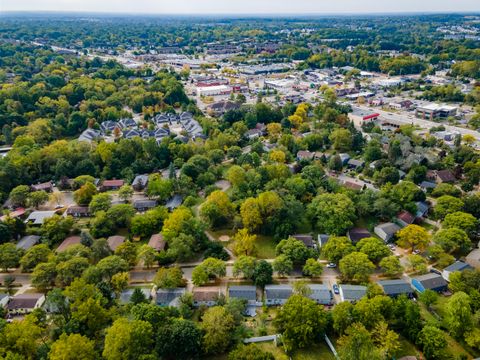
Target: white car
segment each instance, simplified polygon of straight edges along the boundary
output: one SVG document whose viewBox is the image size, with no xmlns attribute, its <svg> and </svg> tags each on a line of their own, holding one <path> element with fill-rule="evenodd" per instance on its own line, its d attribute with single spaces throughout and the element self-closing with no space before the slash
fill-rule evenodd
<svg viewBox="0 0 480 360">
<path fill-rule="evenodd" d="M 336 268 L 337 265 L 334 263 L 328 263 L 326 267 L 329 268 Z"/>
</svg>

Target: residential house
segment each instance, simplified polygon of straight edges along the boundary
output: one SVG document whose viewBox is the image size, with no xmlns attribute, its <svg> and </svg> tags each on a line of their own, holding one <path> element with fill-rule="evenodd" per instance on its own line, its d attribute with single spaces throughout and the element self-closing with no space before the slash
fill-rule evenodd
<svg viewBox="0 0 480 360">
<path fill-rule="evenodd" d="M 126 239 L 124 236 L 116 235 L 114 236 L 110 236 L 107 240 L 109 246 L 112 251 L 115 251 L 118 247 L 119 246 L 124 243 Z"/>
<path fill-rule="evenodd" d="M 331 291 L 328 287 L 327 285 L 319 284 L 309 284 L 308 287 L 310 288 L 311 292 L 309 296 L 309 298 L 317 302 L 317 304 L 328 305 L 332 305 L 333 303 L 333 296 Z"/>
<path fill-rule="evenodd" d="M 31 312 L 35 309 L 40 307 L 44 304 L 45 300 L 45 295 L 40 293 L 25 293 L 10 297 L 10 298 L 6 307 L 7 312 L 11 315 L 17 315 L 26 314 Z"/>
<path fill-rule="evenodd" d="M 118 125 L 123 129 L 128 128 L 132 128 L 137 126 L 137 123 L 131 118 L 124 118 L 120 120 L 119 119 Z"/>
<path fill-rule="evenodd" d="M 153 234 L 150 238 L 148 245 L 157 251 L 161 251 L 165 250 L 166 245 L 166 241 L 164 239 L 162 234 L 160 233 L 156 233 L 158 234 Z"/>
<path fill-rule="evenodd" d="M 349 161 L 348 159 L 347 166 L 348 168 L 357 170 L 363 168 L 365 164 L 365 161 L 356 159 L 350 159 Z"/>
<path fill-rule="evenodd" d="M 439 170 L 435 172 L 436 176 L 436 178 L 435 178 L 437 183 L 454 183 L 456 180 L 455 176 L 454 176 L 450 170 Z"/>
<path fill-rule="evenodd" d="M 254 139 L 261 137 L 263 134 L 264 133 L 260 130 L 255 128 L 253 129 L 248 130 L 245 134 L 246 137 L 251 140 Z"/>
<path fill-rule="evenodd" d="M 429 181 L 422 181 L 419 185 L 419 187 L 423 190 L 421 191 L 427 192 L 428 190 L 432 190 L 436 187 L 436 183 Z"/>
<path fill-rule="evenodd" d="M 7 305 L 9 301 L 10 297 L 9 295 L 4 293 L 0 293 L 0 306 L 3 308 L 5 308 Z"/>
<path fill-rule="evenodd" d="M 174 289 L 158 289 L 156 292 L 156 304 L 160 306 L 170 306 L 177 307 L 180 305 L 179 300 L 181 296 L 185 294 L 186 291 L 185 288 L 176 288 Z"/>
<path fill-rule="evenodd" d="M 78 141 L 82 141 L 91 142 L 97 140 L 101 138 L 101 132 L 97 130 L 89 128 L 85 129 L 80 135 L 78 139 Z"/>
<path fill-rule="evenodd" d="M 133 295 L 135 288 L 128 288 L 130 289 L 126 289 L 121 292 L 119 297 L 119 301 L 124 304 L 130 303 L 132 295 Z M 142 292 L 146 299 L 149 300 L 152 298 L 150 289 L 146 288 L 139 288 Z"/>
<path fill-rule="evenodd" d="M 442 270 L 442 277 L 447 281 L 449 281 L 449 277 L 451 273 L 457 271 L 461 272 L 467 270 L 473 270 L 473 267 L 467 263 L 466 263 L 462 261 L 457 261 Z"/>
<path fill-rule="evenodd" d="M 215 102 L 207 107 L 207 111 L 217 116 L 220 116 L 231 110 L 236 110 L 240 108 L 240 104 L 236 102 L 226 100 L 224 101 Z"/>
<path fill-rule="evenodd" d="M 136 211 L 141 212 L 151 209 L 157 206 L 157 200 L 143 199 L 141 200 L 135 200 L 133 203 L 133 207 L 134 207 Z"/>
<path fill-rule="evenodd" d="M 442 292 L 447 290 L 448 285 L 446 281 L 442 276 L 435 273 L 430 273 L 412 278 L 411 284 L 413 288 L 417 291 L 421 293 L 428 289 L 438 292 Z"/>
<path fill-rule="evenodd" d="M 425 202 L 419 202 L 421 201 L 417 202 L 416 201 L 417 211 L 415 215 L 417 219 L 426 217 L 428 213 L 429 209 L 429 205 Z"/>
<path fill-rule="evenodd" d="M 246 285 L 238 285 L 234 286 L 230 286 L 228 289 L 228 294 L 229 298 L 234 298 L 247 300 L 248 304 L 253 305 L 257 304 L 257 297 L 256 286 Z"/>
<path fill-rule="evenodd" d="M 316 248 L 317 246 L 316 242 L 313 240 L 313 236 L 309 234 L 296 234 L 290 236 L 304 243 L 305 246 L 309 248 Z"/>
<path fill-rule="evenodd" d="M 350 159 L 350 155 L 346 153 L 343 153 L 339 154 L 339 156 L 341 160 L 343 166 L 344 166 L 348 163 Z"/>
<path fill-rule="evenodd" d="M 354 244 L 365 238 L 371 237 L 372 235 L 367 229 L 363 228 L 354 228 L 350 230 L 349 230 L 347 234 L 347 236 L 352 242 Z"/>
<path fill-rule="evenodd" d="M 146 187 L 148 183 L 149 175 L 145 174 L 141 175 L 137 175 L 134 179 L 132 183 L 132 186 L 135 191 L 142 191 Z"/>
<path fill-rule="evenodd" d="M 106 191 L 117 190 L 124 185 L 124 181 L 122 180 L 104 180 L 102 183 L 101 187 L 101 191 Z"/>
<path fill-rule="evenodd" d="M 199 287 L 193 289 L 192 294 L 193 292 L 193 303 L 195 307 L 203 306 L 207 306 L 209 307 L 217 305 L 217 302 L 220 295 L 220 287 Z"/>
<path fill-rule="evenodd" d="M 341 300 L 342 302 L 346 301 L 351 302 L 355 302 L 359 300 L 364 296 L 366 295 L 367 287 L 365 286 L 357 285 L 341 284 L 340 286 L 339 284 L 339 289 Z"/>
<path fill-rule="evenodd" d="M 323 247 L 328 241 L 330 236 L 326 234 L 318 234 L 318 242 L 319 248 Z"/>
<path fill-rule="evenodd" d="M 374 229 L 374 233 L 378 236 L 385 242 L 389 242 L 400 229 L 400 228 L 397 224 L 391 223 L 382 223 L 384 224 L 377 225 Z"/>
<path fill-rule="evenodd" d="M 91 214 L 89 207 L 85 206 L 70 206 L 66 211 L 66 215 L 72 216 L 77 218 L 82 217 L 89 217 Z"/>
<path fill-rule="evenodd" d="M 415 216 L 414 216 L 409 212 L 405 210 L 404 210 L 397 214 L 396 219 L 397 223 L 402 227 L 405 227 L 409 225 L 414 223 L 415 219 Z"/>
<path fill-rule="evenodd" d="M 310 161 L 314 159 L 315 157 L 315 153 L 313 152 L 308 151 L 304 150 L 300 150 L 302 151 L 298 151 L 297 154 L 296 159 L 299 161 Z"/>
<path fill-rule="evenodd" d="M 183 198 L 181 195 L 176 194 L 166 202 L 166 206 L 169 211 L 172 211 L 181 205 Z"/>
<path fill-rule="evenodd" d="M 480 270 L 480 249 L 474 249 L 467 255 L 465 259 L 466 263 L 467 263 L 473 267 Z"/>
<path fill-rule="evenodd" d="M 265 285 L 265 302 L 267 306 L 279 305 L 283 305 L 293 293 L 292 285 Z"/>
<path fill-rule="evenodd" d="M 41 226 L 44 223 L 45 219 L 49 218 L 55 215 L 56 211 L 32 211 L 34 212 L 30 213 L 25 222 L 25 223 L 29 223 L 31 225 Z"/>
<path fill-rule="evenodd" d="M 19 242 L 16 245 L 17 249 L 19 249 L 28 250 L 39 242 L 41 237 L 37 235 L 29 235 L 21 238 Z"/>
<path fill-rule="evenodd" d="M 53 190 L 53 185 L 51 181 L 48 181 L 50 182 L 41 183 L 34 185 L 31 186 L 31 190 L 34 191 L 41 191 L 52 192 Z"/>
<path fill-rule="evenodd" d="M 77 245 L 81 243 L 81 237 L 79 236 L 71 236 L 69 237 L 68 237 L 57 247 L 56 252 L 58 253 L 62 252 L 66 250 L 70 247 L 74 245 Z"/>
<path fill-rule="evenodd" d="M 413 297 L 414 292 L 410 284 L 406 281 L 402 279 L 397 279 L 393 280 L 381 280 L 376 283 L 383 289 L 385 295 L 392 297 L 396 297 L 401 295 L 405 295 L 410 298 Z"/>
<path fill-rule="evenodd" d="M 105 121 L 100 124 L 100 128 L 103 133 L 109 133 L 113 132 L 115 128 L 121 129 L 118 123 L 114 121 L 108 120 L 106 121 Z"/>
<path fill-rule="evenodd" d="M 26 211 L 24 208 L 18 208 L 10 212 L 7 215 L 3 215 L 0 217 L 0 221 L 4 221 L 8 218 L 15 218 L 20 217 L 24 215 Z"/>
</svg>

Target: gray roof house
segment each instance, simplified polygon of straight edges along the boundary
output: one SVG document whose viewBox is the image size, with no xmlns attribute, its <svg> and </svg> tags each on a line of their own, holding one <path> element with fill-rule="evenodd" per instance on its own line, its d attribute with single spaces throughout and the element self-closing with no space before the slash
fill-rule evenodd
<svg viewBox="0 0 480 360">
<path fill-rule="evenodd" d="M 435 273 L 431 273 L 423 275 L 412 278 L 411 283 L 414 289 L 421 293 L 428 289 L 438 292 L 442 292 L 447 290 L 448 284 L 442 276 Z"/>
<path fill-rule="evenodd" d="M 236 286 L 231 286 L 228 288 L 228 292 L 229 298 L 234 298 L 243 299 L 247 300 L 249 304 L 254 304 L 258 301 L 257 300 L 256 286 L 244 285 L 240 285 Z"/>
<path fill-rule="evenodd" d="M 293 293 L 292 285 L 266 285 L 265 288 L 265 300 L 267 306 L 278 305 L 283 305 Z"/>
<path fill-rule="evenodd" d="M 36 225 L 40 226 L 44 223 L 45 219 L 52 217 L 57 212 L 53 211 L 33 211 L 28 217 L 25 222 L 30 224 L 32 225 Z"/>
<path fill-rule="evenodd" d="M 309 298 L 317 302 L 317 304 L 329 305 L 333 304 L 333 298 L 331 290 L 329 289 L 327 285 L 319 284 L 308 284 L 309 287 L 312 292 L 309 296 Z"/>
<path fill-rule="evenodd" d="M 193 289 L 192 293 L 194 302 L 193 301 L 194 306 L 198 307 L 203 305 L 209 307 L 217 305 L 217 302 L 220 295 L 220 287 L 199 287 L 194 289 Z"/>
<path fill-rule="evenodd" d="M 137 211 L 142 212 L 153 208 L 157 206 L 157 202 L 156 200 L 144 199 L 142 200 L 136 200 L 133 202 L 133 206 Z"/>
<path fill-rule="evenodd" d="M 29 250 L 27 249 L 29 249 L 38 243 L 41 237 L 37 235 L 28 235 L 30 236 L 25 236 L 20 239 L 20 240 L 16 245 L 17 249 Z"/>
<path fill-rule="evenodd" d="M 101 138 L 101 132 L 97 130 L 88 128 L 81 133 L 78 139 L 78 141 L 82 141 L 91 142 L 100 138 Z"/>
<path fill-rule="evenodd" d="M 120 294 L 119 300 L 120 302 L 125 304 L 130 302 L 135 288 L 130 288 L 122 291 Z M 142 292 L 147 300 L 150 300 L 151 298 L 151 293 L 150 289 L 146 288 L 139 288 Z"/>
<path fill-rule="evenodd" d="M 397 224 L 391 223 L 382 223 L 384 224 L 377 225 L 374 229 L 375 234 L 380 237 L 380 238 L 386 242 L 388 242 L 392 239 L 396 232 L 400 230 L 400 228 Z"/>
<path fill-rule="evenodd" d="M 166 206 L 168 210 L 172 211 L 181 205 L 183 199 L 184 198 L 180 195 L 177 194 L 175 195 L 167 201 Z"/>
<path fill-rule="evenodd" d="M 146 174 L 142 174 L 144 175 L 137 175 L 134 179 L 132 183 L 132 187 L 137 191 L 140 191 L 144 189 L 148 183 L 149 176 Z"/>
<path fill-rule="evenodd" d="M 381 280 L 376 283 L 383 289 L 385 295 L 392 297 L 396 297 L 404 294 L 408 296 L 408 297 L 412 297 L 414 292 L 410 284 L 406 281 L 402 279 L 396 279 L 392 280 Z"/>
<path fill-rule="evenodd" d="M 179 305 L 179 298 L 186 292 L 185 288 L 176 288 L 174 289 L 158 289 L 156 293 L 156 304 L 160 306 L 169 306 L 178 307 Z"/>
<path fill-rule="evenodd" d="M 462 261 L 457 261 L 442 270 L 442 277 L 447 281 L 449 281 L 449 277 L 451 273 L 457 271 L 461 272 L 465 270 L 473 270 L 474 268 L 468 264 Z"/>
<path fill-rule="evenodd" d="M 343 285 L 339 285 L 339 289 L 341 300 L 342 302 L 346 301 L 353 302 L 360 300 L 362 297 L 366 295 L 367 287 L 365 286 L 357 285 L 341 284 Z"/>
</svg>

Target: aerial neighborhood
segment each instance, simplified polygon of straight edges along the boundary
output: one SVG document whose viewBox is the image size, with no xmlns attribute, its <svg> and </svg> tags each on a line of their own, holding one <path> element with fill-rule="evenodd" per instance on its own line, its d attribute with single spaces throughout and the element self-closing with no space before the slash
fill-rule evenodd
<svg viewBox="0 0 480 360">
<path fill-rule="evenodd" d="M 480 355 L 480 16 L 459 14 L 362 18 L 251 19 L 115 18 L 48 15 L 0 17 L 0 303 L 0 359 L 128 360 L 173 359 L 343 359 L 479 359 Z"/>
</svg>

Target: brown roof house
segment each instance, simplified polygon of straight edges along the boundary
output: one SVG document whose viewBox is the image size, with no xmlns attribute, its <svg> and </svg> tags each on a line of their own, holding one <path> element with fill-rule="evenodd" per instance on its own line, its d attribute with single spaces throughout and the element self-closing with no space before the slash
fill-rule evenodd
<svg viewBox="0 0 480 360">
<path fill-rule="evenodd" d="M 450 170 L 440 170 L 436 171 L 436 177 L 435 179 L 437 183 L 452 183 L 456 181 L 456 179 L 455 177 Z"/>
<path fill-rule="evenodd" d="M 116 235 L 114 236 L 110 236 L 107 240 L 109 246 L 112 251 L 115 251 L 118 247 L 119 246 L 124 243 L 126 239 L 124 236 Z"/>
<path fill-rule="evenodd" d="M 150 238 L 148 245 L 157 251 L 160 251 L 165 250 L 166 245 L 166 241 L 163 239 L 163 235 L 160 233 L 156 234 L 153 234 Z"/>
<path fill-rule="evenodd" d="M 88 207 L 86 206 L 70 206 L 66 211 L 66 215 L 69 215 L 75 217 L 87 217 L 91 215 L 91 213 Z"/>
<path fill-rule="evenodd" d="M 101 191 L 117 190 L 124 185 L 124 181 L 122 180 L 104 180 L 101 186 Z"/>
<path fill-rule="evenodd" d="M 40 191 L 42 190 L 48 192 L 52 192 L 53 190 L 53 185 L 51 181 L 48 182 L 36 184 L 31 186 L 31 190 L 34 191 Z"/>
<path fill-rule="evenodd" d="M 81 243 L 81 237 L 79 236 L 71 236 L 64 239 L 64 241 L 56 248 L 57 254 L 66 250 L 70 247 Z"/>
<path fill-rule="evenodd" d="M 297 234 L 290 236 L 298 240 L 303 242 L 305 246 L 311 248 L 315 248 L 317 247 L 317 243 L 314 240 L 313 236 L 309 234 Z"/>
<path fill-rule="evenodd" d="M 198 307 L 203 305 L 209 307 L 217 305 L 217 302 L 220 295 L 220 287 L 201 287 L 193 289 L 193 297 L 194 303 L 193 301 L 194 306 Z"/>
<path fill-rule="evenodd" d="M 398 213 L 396 218 L 397 222 L 401 227 L 405 227 L 409 225 L 414 223 L 415 219 L 415 216 L 414 216 L 409 212 L 405 210 L 404 210 L 399 213 Z"/>
<path fill-rule="evenodd" d="M 354 228 L 350 230 L 349 230 L 347 234 L 348 238 L 352 241 L 353 244 L 355 244 L 364 238 L 367 238 L 372 236 L 372 235 L 367 229 L 363 228 Z"/>
</svg>

